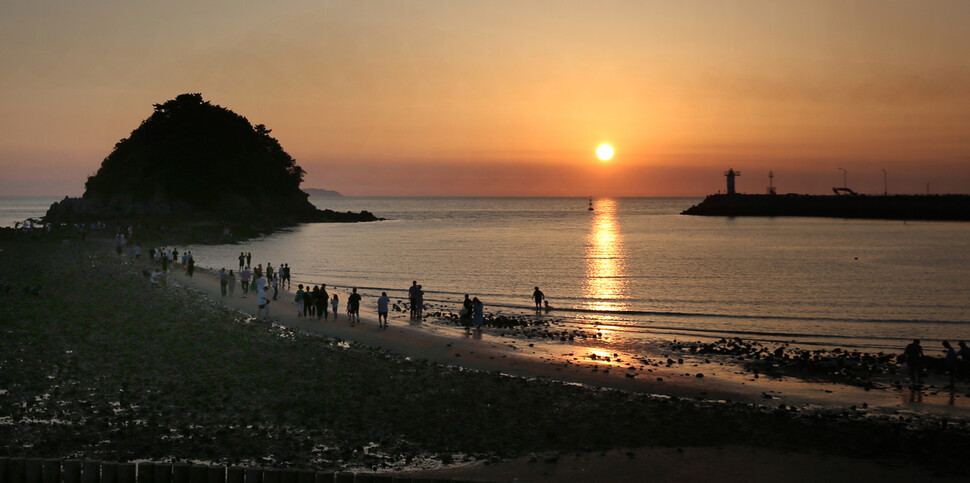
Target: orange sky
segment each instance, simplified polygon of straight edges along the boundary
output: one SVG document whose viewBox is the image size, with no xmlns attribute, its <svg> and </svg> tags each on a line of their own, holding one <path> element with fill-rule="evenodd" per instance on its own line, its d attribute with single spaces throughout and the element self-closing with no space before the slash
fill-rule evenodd
<svg viewBox="0 0 970 483">
<path fill-rule="evenodd" d="M 111 149 L 150 115 L 153 105 L 189 91 L 265 125 L 308 173 L 303 186 L 334 189 L 348 195 L 700 196 L 724 189 L 724 170 L 740 169 L 739 192 L 764 192 L 770 169 L 779 192 L 829 193 L 847 171 L 848 185 L 860 192 L 882 193 L 885 171 L 890 193 L 969 193 L 970 181 L 970 2 L 852 1 L 637 2 L 503 1 L 328 1 L 236 2 L 228 1 L 40 1 L 3 3 L 0 13 L 0 195 L 77 195 Z M 597 161 L 595 148 L 606 141 L 617 151 L 610 163 Z"/>
</svg>

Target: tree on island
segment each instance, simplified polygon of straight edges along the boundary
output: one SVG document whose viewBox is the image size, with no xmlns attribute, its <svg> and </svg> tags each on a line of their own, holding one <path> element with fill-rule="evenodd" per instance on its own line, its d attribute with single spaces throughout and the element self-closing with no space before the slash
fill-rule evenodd
<svg viewBox="0 0 970 483">
<path fill-rule="evenodd" d="M 367 212 L 342 214 L 316 209 L 299 188 L 305 172 L 270 134 L 271 130 L 262 124 L 252 125 L 246 118 L 227 109 L 204 100 L 201 94 L 179 94 L 175 99 L 154 105 L 154 112 L 126 138 L 118 142 L 95 175 L 88 178 L 82 199 L 65 199 L 48 210 L 47 221 L 69 221 L 78 218 L 132 216 L 206 218 L 232 218 L 249 217 L 278 219 L 283 223 L 322 221 L 367 221 L 377 219 Z"/>
</svg>

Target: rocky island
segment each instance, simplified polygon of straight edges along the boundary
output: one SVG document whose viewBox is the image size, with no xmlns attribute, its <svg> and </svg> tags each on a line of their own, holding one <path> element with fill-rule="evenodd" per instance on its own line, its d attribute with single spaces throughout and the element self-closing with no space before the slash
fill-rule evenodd
<svg viewBox="0 0 970 483">
<path fill-rule="evenodd" d="M 211 224 L 239 233 L 256 234 L 302 223 L 376 221 L 377 217 L 367 211 L 342 213 L 318 209 L 308 201 L 308 194 L 300 189 L 305 172 L 270 134 L 271 130 L 261 124 L 253 125 L 246 118 L 227 109 L 204 100 L 201 94 L 182 94 L 173 99 L 154 106 L 154 112 L 124 139 L 118 142 L 94 175 L 88 178 L 81 198 L 66 198 L 50 207 L 43 221 L 56 224 L 95 221 L 124 224 L 141 223 L 156 225 L 170 223 Z"/>
</svg>

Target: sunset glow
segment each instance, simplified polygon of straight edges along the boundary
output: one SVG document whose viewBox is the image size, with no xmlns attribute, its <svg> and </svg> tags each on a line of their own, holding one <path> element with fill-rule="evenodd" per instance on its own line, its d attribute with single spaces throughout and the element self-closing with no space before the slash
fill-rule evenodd
<svg viewBox="0 0 970 483">
<path fill-rule="evenodd" d="M 596 154 L 599 159 L 603 161 L 607 161 L 611 159 L 614 155 L 614 151 L 612 147 L 607 144 L 602 144 L 597 149 Z"/>
<path fill-rule="evenodd" d="M 621 234 L 616 218 L 616 201 L 612 199 L 599 199 L 595 201 L 590 230 L 586 244 L 587 277 L 585 283 L 585 296 L 589 304 L 588 308 L 600 311 L 622 310 L 628 308 L 626 304 L 617 300 L 625 292 L 624 263 L 625 256 Z"/>
<path fill-rule="evenodd" d="M 191 92 L 265 126 L 307 173 L 303 186 L 333 189 L 347 195 L 542 196 L 702 196 L 724 189 L 723 171 L 730 167 L 743 171 L 738 191 L 763 193 L 771 169 L 779 193 L 830 193 L 848 170 L 848 185 L 859 193 L 883 193 L 885 169 L 889 193 L 970 193 L 970 59 L 963 46 L 970 45 L 970 3 L 792 1 L 727 4 L 704 2 L 616 2 L 562 5 L 555 2 L 320 2 L 250 3 L 227 11 L 219 2 L 113 2 L 90 4 L 54 0 L 50 2 L 13 2 L 3 7 L 0 23 L 4 67 L 0 80 L 0 194 L 77 195 L 115 145 L 151 114 L 152 106 Z M 606 140 L 622 149 L 622 163 L 591 160 L 591 148 Z"/>
</svg>

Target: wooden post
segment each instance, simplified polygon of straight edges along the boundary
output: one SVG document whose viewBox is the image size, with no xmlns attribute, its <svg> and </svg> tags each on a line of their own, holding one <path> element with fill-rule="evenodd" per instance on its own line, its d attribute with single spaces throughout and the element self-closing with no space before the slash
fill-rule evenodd
<svg viewBox="0 0 970 483">
<path fill-rule="evenodd" d="M 136 483 L 136 465 L 133 463 L 122 463 L 117 465 L 117 477 L 119 483 Z"/>
<path fill-rule="evenodd" d="M 43 466 L 43 483 L 61 483 L 61 460 L 57 459 L 45 459 Z"/>
<path fill-rule="evenodd" d="M 173 470 L 173 465 L 169 463 L 160 463 L 155 465 L 154 472 L 154 483 L 171 483 Z"/>
<path fill-rule="evenodd" d="M 101 483 L 119 483 L 118 478 L 118 464 L 115 462 L 101 462 Z"/>
<path fill-rule="evenodd" d="M 222 466 L 209 466 L 207 473 L 207 483 L 226 483 L 226 467 Z"/>
<path fill-rule="evenodd" d="M 245 468 L 245 483 L 262 483 L 263 479 L 263 473 L 262 469 L 258 468 Z"/>
<path fill-rule="evenodd" d="M 82 464 L 83 469 L 82 474 L 82 483 L 101 483 L 101 465 L 99 461 L 84 460 Z"/>
<path fill-rule="evenodd" d="M 191 465 L 183 463 L 173 464 L 172 471 L 172 479 L 171 483 L 189 483 L 190 475 Z"/>
<path fill-rule="evenodd" d="M 237 467 L 228 467 L 227 470 L 227 483 L 245 483 L 245 473 L 244 469 Z"/>
<path fill-rule="evenodd" d="M 144 462 L 138 464 L 137 469 L 137 475 L 138 483 L 155 483 L 155 463 L 151 462 Z"/>
<path fill-rule="evenodd" d="M 42 478 L 43 460 L 38 458 L 25 459 L 24 468 L 24 479 L 26 483 L 42 483 Z"/>
<path fill-rule="evenodd" d="M 7 479 L 7 483 L 24 483 L 25 477 L 25 469 L 26 459 L 21 457 L 10 458 L 8 464 Z"/>
<path fill-rule="evenodd" d="M 190 472 L 189 483 L 207 483 L 208 474 L 208 467 L 203 465 L 192 465 Z"/>
<path fill-rule="evenodd" d="M 281 473 L 279 469 L 272 468 L 268 468 L 263 471 L 263 483 L 281 483 Z"/>
<path fill-rule="evenodd" d="M 61 471 L 62 475 L 63 483 L 82 483 L 82 462 L 79 460 L 67 460 L 63 462 Z"/>
</svg>

